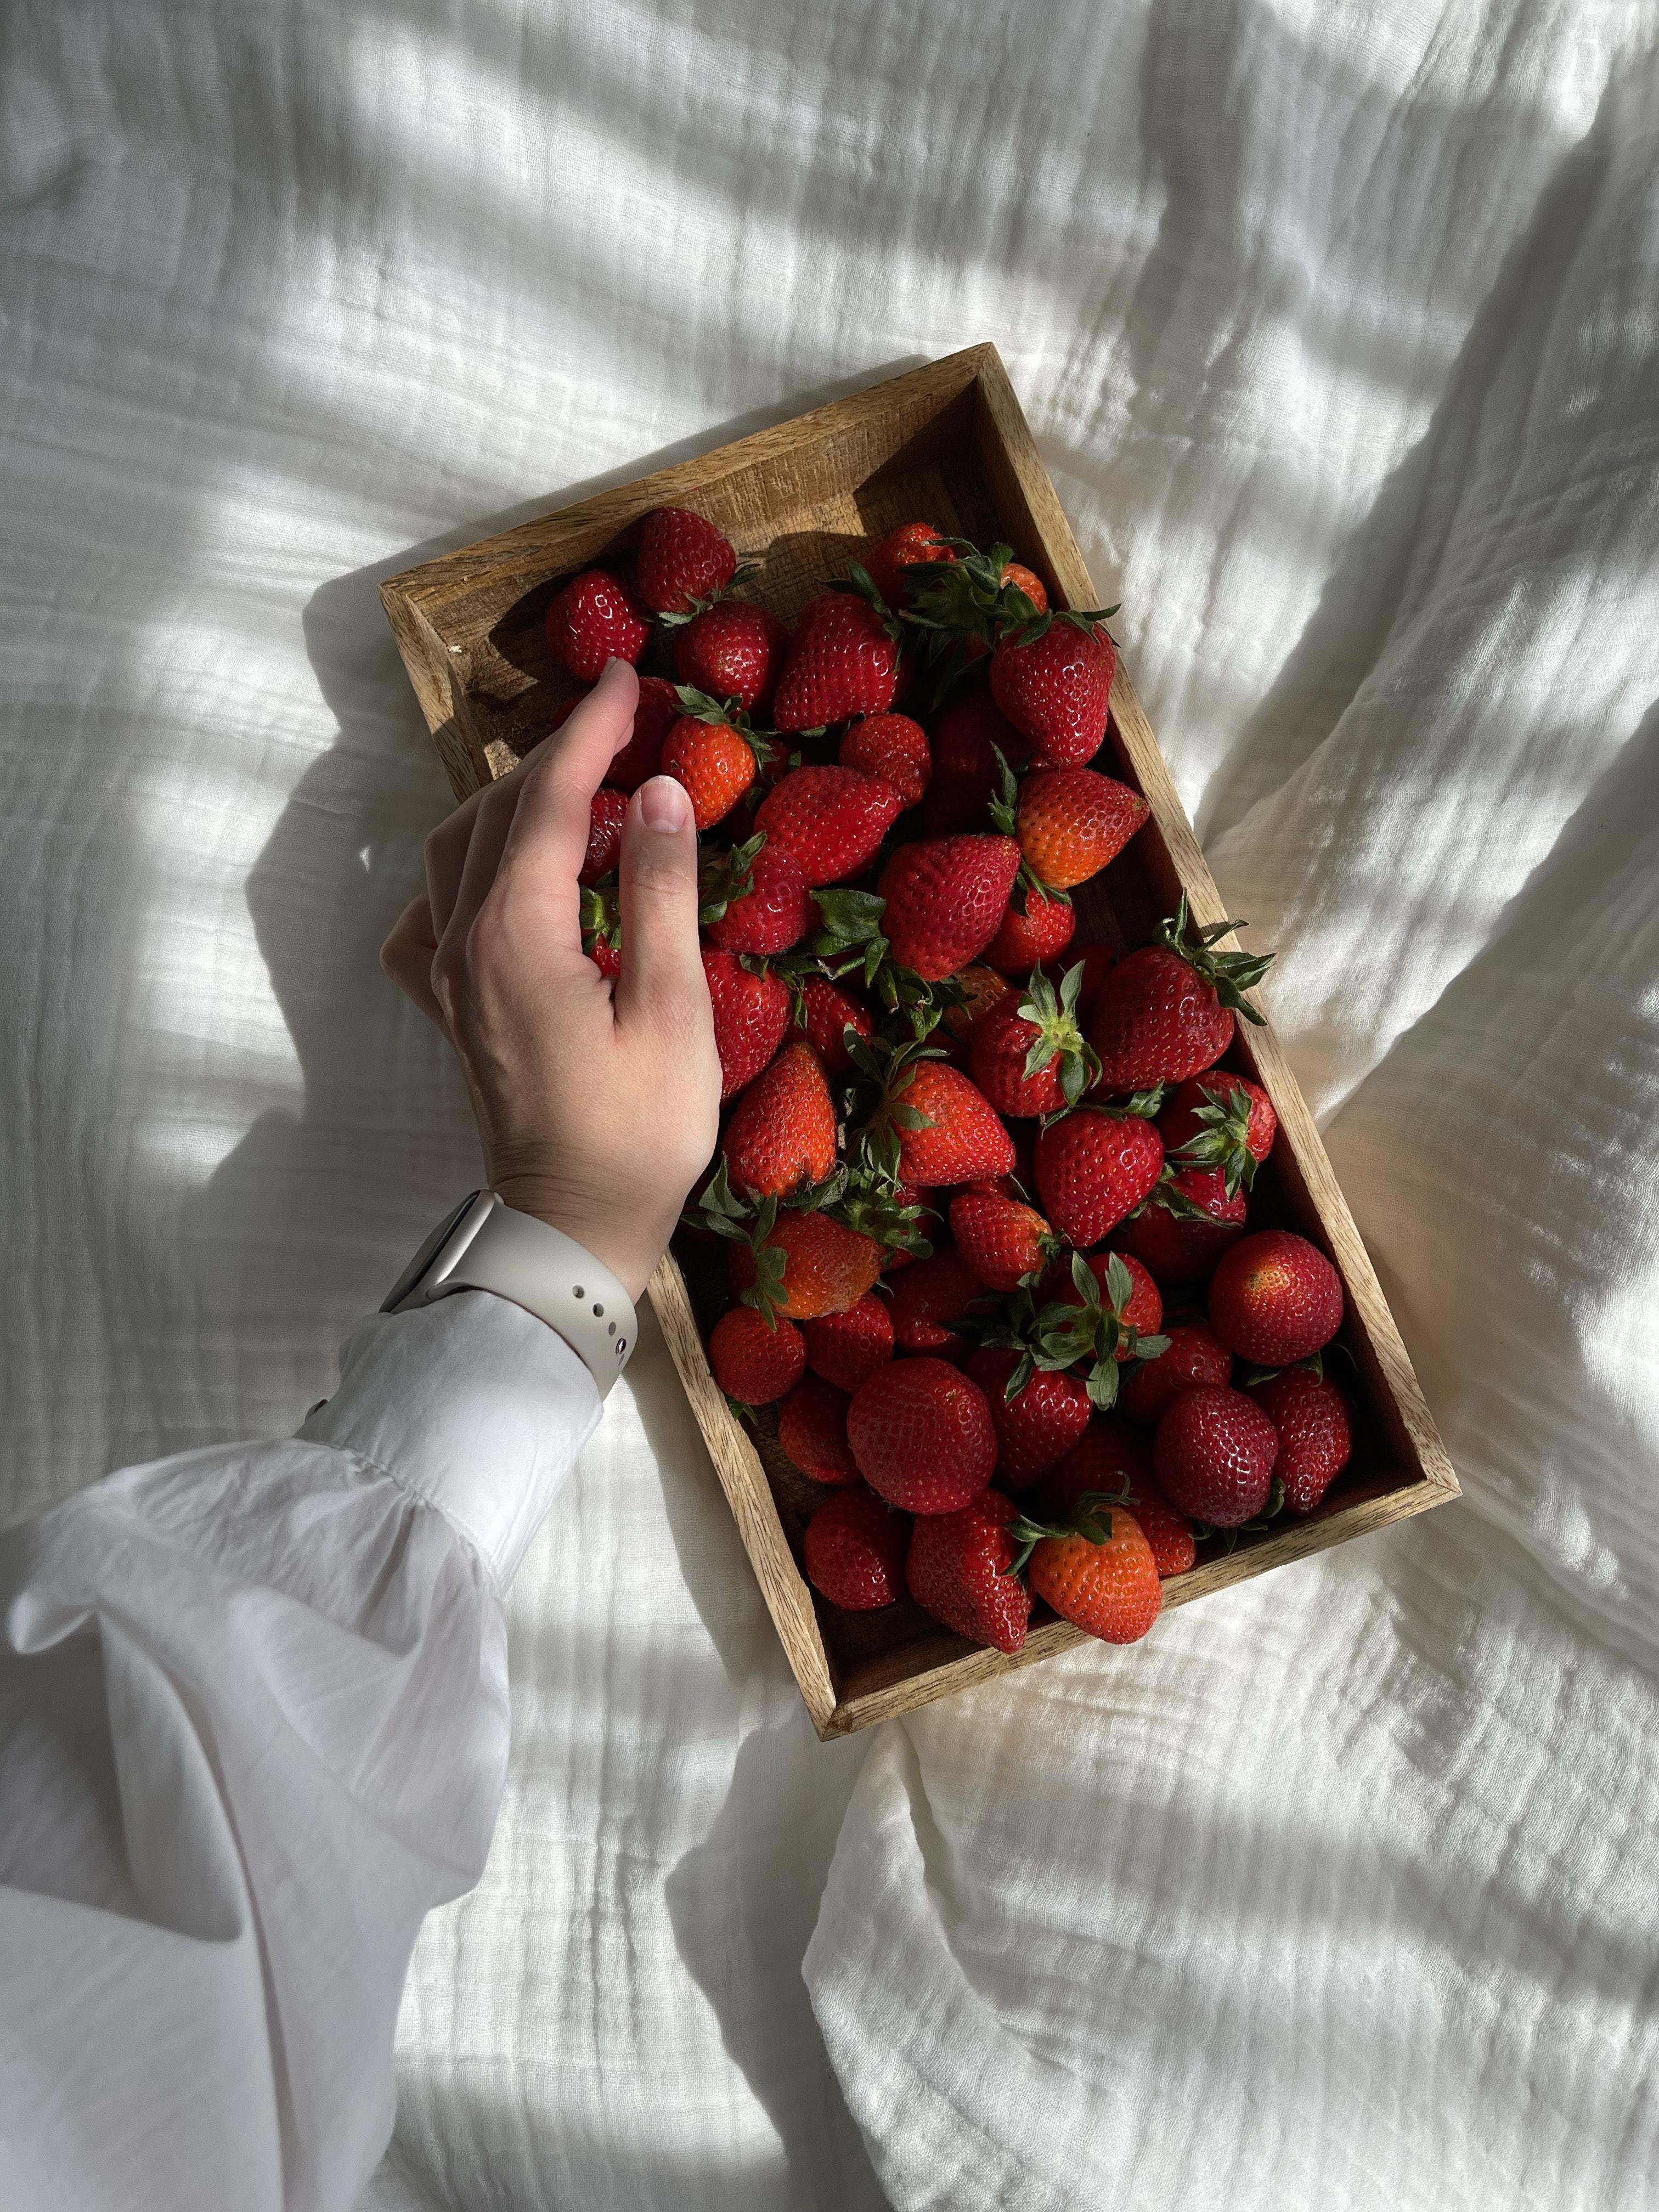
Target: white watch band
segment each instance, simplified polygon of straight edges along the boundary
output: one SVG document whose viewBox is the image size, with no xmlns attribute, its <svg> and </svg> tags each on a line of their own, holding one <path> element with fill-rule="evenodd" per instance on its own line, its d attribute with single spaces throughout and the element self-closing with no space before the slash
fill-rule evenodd
<svg viewBox="0 0 1659 2212">
<path fill-rule="evenodd" d="M 587 1366 L 603 1400 L 625 1365 L 635 1341 L 636 1317 L 632 1300 L 617 1278 L 587 1249 L 560 1230 L 507 1206 L 494 1191 L 474 1192 L 432 1233 L 386 1299 L 382 1312 L 400 1311 L 465 1289 L 486 1290 L 526 1309 L 558 1333 Z"/>
</svg>

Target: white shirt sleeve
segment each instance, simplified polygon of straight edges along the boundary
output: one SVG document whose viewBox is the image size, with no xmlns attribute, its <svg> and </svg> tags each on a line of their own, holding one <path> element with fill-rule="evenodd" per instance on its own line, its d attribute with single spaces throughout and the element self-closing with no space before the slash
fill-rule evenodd
<svg viewBox="0 0 1659 2212">
<path fill-rule="evenodd" d="M 473 1886 L 484 1864 L 503 1777 L 508 1735 L 501 1589 L 599 1414 L 598 1391 L 578 1357 L 540 1321 L 486 1292 L 361 1324 L 344 1348 L 340 1389 L 287 1442 L 216 1447 L 118 1474 L 0 1535 L 0 2197 L 9 2212 L 347 2212 L 380 2155 L 392 2126 L 392 2029 L 408 1960 L 423 1914 Z"/>
</svg>

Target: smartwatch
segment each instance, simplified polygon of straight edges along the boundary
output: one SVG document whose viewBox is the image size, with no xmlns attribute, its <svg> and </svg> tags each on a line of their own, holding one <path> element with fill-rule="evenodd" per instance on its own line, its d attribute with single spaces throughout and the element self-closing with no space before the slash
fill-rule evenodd
<svg viewBox="0 0 1659 2212">
<path fill-rule="evenodd" d="M 472 1289 L 491 1291 L 532 1313 L 556 1331 L 592 1373 L 602 1400 L 621 1373 L 634 1346 L 637 1322 L 633 1302 L 617 1278 L 586 1249 L 556 1228 L 506 1205 L 493 1190 L 471 1193 L 428 1236 L 380 1309 L 391 1314 L 424 1305 L 453 1292 Z"/>
</svg>

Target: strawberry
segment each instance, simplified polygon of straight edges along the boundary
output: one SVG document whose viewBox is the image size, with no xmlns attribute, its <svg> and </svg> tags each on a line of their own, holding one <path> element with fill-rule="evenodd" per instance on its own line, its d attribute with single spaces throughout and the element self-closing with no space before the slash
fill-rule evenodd
<svg viewBox="0 0 1659 2212">
<path fill-rule="evenodd" d="M 777 1440 L 795 1467 L 813 1480 L 829 1485 L 850 1485 L 860 1480 L 846 1436 L 846 1420 L 848 1396 L 813 1374 L 799 1380 L 779 1406 Z"/>
<path fill-rule="evenodd" d="M 1070 1524 L 1048 1524 L 1023 1519 L 1015 1528 L 1031 1590 L 1060 1616 L 1097 1638 L 1119 1644 L 1135 1642 L 1148 1633 L 1162 1607 L 1162 1595 L 1156 1559 L 1138 1519 L 1122 1505 L 1086 1494 Z"/>
<path fill-rule="evenodd" d="M 1259 1085 L 1230 1072 L 1215 1069 L 1182 1083 L 1165 1103 L 1158 1120 L 1167 1152 L 1177 1167 L 1220 1168 L 1229 1195 L 1253 1185 L 1256 1168 L 1270 1153 L 1278 1128 L 1276 1113 L 1266 1092 Z"/>
<path fill-rule="evenodd" d="M 895 1343 L 902 1352 L 927 1352 L 943 1358 L 962 1359 L 969 1349 L 968 1340 L 949 1325 L 989 1310 L 991 1303 L 979 1278 L 959 1252 L 945 1249 L 922 1259 L 901 1272 L 891 1285 L 891 1324 Z"/>
<path fill-rule="evenodd" d="M 621 961 L 619 946 L 603 936 L 595 935 L 591 941 L 584 932 L 584 949 L 603 975 L 613 979 L 621 974 Z"/>
<path fill-rule="evenodd" d="M 1012 1140 L 989 1102 L 967 1077 L 936 1060 L 917 1060 L 889 1109 L 898 1126 L 899 1174 L 904 1181 L 927 1188 L 945 1187 L 1011 1172 L 1015 1163 Z"/>
<path fill-rule="evenodd" d="M 700 833 L 723 819 L 755 782 L 758 757 L 766 754 L 766 744 L 750 731 L 740 710 L 723 708 L 715 700 L 683 686 L 679 695 L 684 711 L 662 745 L 661 769 L 681 783 L 691 799 L 696 825 Z"/>
<path fill-rule="evenodd" d="M 1200 1386 L 1179 1395 L 1160 1420 L 1154 1442 L 1154 1470 L 1158 1485 L 1176 1507 L 1214 1528 L 1235 1528 L 1257 1516 L 1267 1502 L 1279 1439 L 1270 1418 L 1249 1397 L 1233 1389 Z"/>
<path fill-rule="evenodd" d="M 839 984 L 823 976 L 808 975 L 801 981 L 793 1019 L 818 1054 L 827 1075 L 836 1079 L 852 1073 L 854 1063 L 847 1044 L 847 1031 L 850 1029 L 857 1037 L 867 1038 L 875 1033 L 875 1015 L 866 1001 Z"/>
<path fill-rule="evenodd" d="M 685 508 L 665 507 L 647 513 L 641 526 L 637 557 L 636 578 L 639 598 L 655 614 L 686 616 L 693 611 L 696 603 L 720 592 L 731 580 L 738 566 L 736 551 L 723 534 L 704 518 Z"/>
<path fill-rule="evenodd" d="M 1074 1007 L 1084 975 L 1080 964 L 1066 973 L 1059 990 L 1037 969 L 1024 992 L 1004 996 L 975 1024 L 969 1041 L 969 1065 L 975 1081 L 1000 1113 L 1015 1117 L 1042 1115 L 1075 1105 L 1094 1079 L 1098 1066 L 1075 1020 Z"/>
<path fill-rule="evenodd" d="M 974 1184 L 951 1198 L 949 1211 L 951 1227 L 960 1254 L 980 1282 L 994 1290 L 1010 1293 L 1042 1268 L 1056 1244 L 1048 1223 L 1035 1208 L 995 1189 Z"/>
<path fill-rule="evenodd" d="M 764 1404 L 781 1397 L 798 1382 L 805 1369 L 805 1346 L 799 1329 L 786 1318 L 769 1324 L 751 1308 L 741 1305 L 730 1308 L 717 1322 L 709 1339 L 708 1353 L 715 1379 L 727 1396 L 746 1404 Z"/>
<path fill-rule="evenodd" d="M 1018 1352 L 989 1345 L 971 1353 L 965 1371 L 986 1395 L 998 1439 L 997 1471 L 1004 1489 L 1018 1492 L 1063 1458 L 1082 1436 L 1091 1418 L 1091 1401 L 1085 1385 L 1073 1376 L 1060 1370 L 1033 1370 L 1007 1395 L 1020 1362 Z"/>
<path fill-rule="evenodd" d="M 989 1407 L 980 1389 L 943 1359 L 922 1357 L 895 1360 L 878 1369 L 854 1395 L 848 1416 L 848 1434 L 858 1466 L 871 1486 L 893 1504 L 921 1515 L 951 1513 L 967 1504 L 988 1487 L 996 1459 L 996 1437 Z"/>
<path fill-rule="evenodd" d="M 1115 947 L 1102 943 L 1073 943 L 1070 948 L 1073 963 L 1083 966 L 1084 975 L 1076 1008 L 1079 1022 L 1088 1030 L 1104 982 L 1119 962 L 1120 955 Z"/>
<path fill-rule="evenodd" d="M 799 865 L 792 854 L 758 837 L 705 862 L 700 889 L 700 915 L 707 940 L 723 950 L 739 954 L 776 955 L 795 945 L 818 917 Z"/>
<path fill-rule="evenodd" d="M 787 773 L 763 800 L 756 814 L 757 825 L 771 842 L 793 854 L 810 886 L 823 886 L 854 874 L 876 854 L 902 802 L 892 784 L 840 765 L 808 765 Z"/>
<path fill-rule="evenodd" d="M 799 1321 L 812 1320 L 850 1308 L 871 1291 L 880 1272 L 884 1249 L 876 1239 L 855 1231 L 823 1212 L 785 1211 L 749 1243 L 734 1243 L 730 1256 L 732 1289 L 764 1315 L 770 1310 Z"/>
<path fill-rule="evenodd" d="M 883 921 L 893 960 L 929 981 L 939 981 L 976 958 L 991 941 L 1006 910 L 1019 863 L 1019 847 L 1012 837 L 987 835 L 951 836 L 896 847 L 885 865 L 878 890 L 886 903 Z"/>
<path fill-rule="evenodd" d="M 1096 1255 L 1099 1267 L 1083 1255 L 1074 1253 L 1068 1258 L 1055 1258 L 1043 1277 L 1039 1295 L 1043 1300 L 1075 1308 L 1088 1316 L 1097 1309 L 1117 1315 L 1121 1340 L 1114 1347 L 1120 1362 L 1133 1357 L 1156 1357 L 1133 1350 L 1133 1340 L 1153 1337 L 1162 1330 L 1163 1303 L 1158 1285 L 1148 1272 L 1133 1256 L 1121 1253 Z M 1103 1272 L 1110 1279 L 1108 1298 L 1103 1303 L 1100 1278 Z M 1114 1256 L 1122 1262 L 1123 1277 L 1115 1277 L 1109 1262 Z"/>
<path fill-rule="evenodd" d="M 593 884 L 616 870 L 620 855 L 623 821 L 628 802 L 626 795 L 617 791 L 602 788 L 594 793 L 591 805 L 590 826 L 585 858 L 579 871 L 578 882 L 584 885 Z"/>
<path fill-rule="evenodd" d="M 1009 905 L 996 933 L 984 951 L 983 958 L 989 966 L 1012 976 L 1027 976 L 1036 964 L 1051 964 L 1071 941 L 1076 925 L 1076 912 L 1070 900 L 1062 895 L 1052 896 L 1038 887 L 1026 886 L 1022 909 L 1018 891 Z"/>
<path fill-rule="evenodd" d="M 676 687 L 659 677 L 641 677 L 632 733 L 627 744 L 613 757 L 605 774 L 605 783 L 628 793 L 659 772 L 664 739 L 683 712 Z"/>
<path fill-rule="evenodd" d="M 891 784 L 898 791 L 904 808 L 919 805 L 925 793 L 932 774 L 932 757 L 925 732 L 919 723 L 904 714 L 890 713 L 866 716 L 851 725 L 841 740 L 838 755 L 841 765 Z"/>
<path fill-rule="evenodd" d="M 892 1358 L 894 1352 L 894 1328 L 889 1306 L 872 1291 L 845 1310 L 802 1324 L 808 1365 L 814 1372 L 850 1396 L 877 1368 Z"/>
<path fill-rule="evenodd" d="M 1217 1335 L 1233 1352 L 1259 1365 L 1286 1367 L 1311 1357 L 1333 1338 L 1343 1318 L 1343 1289 L 1334 1265 L 1306 1239 L 1288 1231 L 1271 1230 L 1247 1236 L 1223 1256 L 1212 1278 L 1208 1295 L 1208 1316 Z"/>
<path fill-rule="evenodd" d="M 546 615 L 546 641 L 552 658 L 583 683 L 595 683 L 611 658 L 636 662 L 650 635 L 648 621 L 620 580 L 603 570 L 592 569 L 574 577 L 551 601 Z"/>
<path fill-rule="evenodd" d="M 1119 1494 L 1139 1525 L 1150 1546 L 1160 1579 L 1184 1572 L 1195 1563 L 1196 1546 L 1192 1522 L 1162 1495 L 1152 1480 L 1149 1453 L 1136 1437 L 1111 1418 L 1097 1416 L 1081 1441 L 1037 1486 L 1036 1498 L 1044 1516 L 1067 1521 L 1074 1516 L 1083 1497 L 1090 1492 Z"/>
<path fill-rule="evenodd" d="M 903 1592 L 905 1561 L 909 1540 L 908 1524 L 862 1486 L 838 1491 L 816 1510 L 807 1525 L 802 1544 L 807 1580 L 830 1602 L 848 1611 L 872 1611 L 895 1603 Z"/>
<path fill-rule="evenodd" d="M 1087 1369 L 1085 1386 L 1091 1401 L 1103 1411 L 1115 1404 L 1120 1388 L 1120 1368 L 1129 1361 L 1158 1357 L 1167 1341 L 1158 1334 L 1163 1310 L 1155 1285 L 1134 1263 L 1118 1253 L 1109 1253 L 1099 1273 L 1080 1252 L 1053 1262 L 1036 1294 L 1018 1300 L 988 1340 L 1013 1346 L 1020 1357 L 1014 1374 L 1017 1385 L 1033 1364 L 1044 1370 Z"/>
<path fill-rule="evenodd" d="M 746 1198 L 785 1197 L 828 1177 L 836 1162 L 836 1121 L 828 1085 L 816 1055 L 805 1042 L 788 1042 L 742 1095 L 720 1140 L 732 1189 Z"/>
<path fill-rule="evenodd" d="M 1048 608 L 1046 588 L 1032 571 L 1011 559 L 1011 547 L 1002 544 L 983 550 L 964 539 L 948 539 L 944 544 L 961 554 L 949 567 L 911 573 L 908 580 L 908 618 L 924 634 L 926 655 L 940 671 L 942 691 L 963 672 L 988 652 L 1003 629 L 1030 621 Z"/>
<path fill-rule="evenodd" d="M 908 596 L 906 571 L 918 566 L 955 562 L 956 556 L 949 545 L 941 542 L 941 533 L 927 522 L 909 522 L 889 532 L 866 556 L 864 567 L 888 607 L 896 611 L 905 608 Z"/>
<path fill-rule="evenodd" d="M 1116 659 L 1115 646 L 1101 626 L 1109 610 L 1087 613 L 1048 611 L 1005 633 L 991 659 L 989 684 L 998 707 L 1030 741 L 1032 761 L 1043 765 L 1081 766 L 1097 753 L 1105 734 Z"/>
<path fill-rule="evenodd" d="M 1004 716 L 986 689 L 978 685 L 954 701 L 941 713 L 933 735 L 933 775 L 923 804 L 923 826 L 929 837 L 988 829 L 988 805 L 1001 788 L 1002 768 L 997 757 L 1015 768 L 1024 764 L 1029 749 L 1025 739 Z"/>
<path fill-rule="evenodd" d="M 1166 1326 L 1167 1347 L 1160 1355 L 1135 1368 L 1127 1377 L 1121 1395 L 1125 1409 L 1137 1420 L 1154 1427 L 1174 1401 L 1186 1390 L 1200 1386 L 1224 1387 L 1231 1381 L 1232 1358 L 1204 1320 L 1185 1319 L 1172 1322 Z"/>
<path fill-rule="evenodd" d="M 1127 1224 L 1124 1243 L 1159 1283 L 1173 1286 L 1200 1283 L 1208 1278 L 1223 1254 L 1244 1234 L 1248 1208 L 1243 1192 L 1229 1196 L 1220 1170 L 1188 1169 L 1175 1174 L 1165 1170 L 1144 1206 Z"/>
<path fill-rule="evenodd" d="M 1017 1507 L 1000 1492 L 989 1489 L 961 1510 L 916 1522 L 906 1566 L 906 1583 L 911 1595 L 935 1618 L 963 1637 L 1010 1654 L 1024 1644 L 1032 1598 L 1021 1577 L 1011 1571 L 1018 1552 L 1011 1529 L 1019 1517 Z"/>
<path fill-rule="evenodd" d="M 773 1059 L 789 1026 L 790 999 L 787 985 L 770 971 L 752 972 L 729 951 L 704 950 L 702 962 L 710 994 L 717 1049 L 722 1069 L 722 1100 L 744 1090 Z"/>
<path fill-rule="evenodd" d="M 1010 561 L 1003 570 L 1001 580 L 1003 586 L 1020 592 L 1030 601 L 1034 611 L 1040 614 L 1048 611 L 1048 602 L 1046 588 L 1041 579 L 1030 568 L 1017 562 Z"/>
<path fill-rule="evenodd" d="M 1352 1455 L 1352 1427 L 1346 1399 L 1334 1383 L 1310 1367 L 1291 1365 L 1251 1386 L 1250 1394 L 1272 1421 L 1279 1435 L 1279 1453 L 1273 1474 L 1284 1485 L 1285 1506 L 1303 1516 L 1315 1510 Z"/>
<path fill-rule="evenodd" d="M 1184 894 L 1173 917 L 1160 927 L 1158 942 L 1127 954 L 1105 980 L 1094 1008 L 1090 1035 L 1102 1061 L 1103 1088 L 1114 1091 L 1133 1091 L 1186 1079 L 1211 1067 L 1233 1039 L 1236 1012 L 1258 1024 L 1264 1018 L 1243 999 L 1243 992 L 1261 980 L 1273 957 L 1213 951 L 1218 938 L 1242 924 L 1223 921 L 1195 933 L 1189 929 Z"/>
<path fill-rule="evenodd" d="M 900 651 L 895 621 L 861 597 L 844 592 L 825 594 L 805 611 L 784 661 L 775 695 L 774 720 L 780 732 L 794 732 L 818 728 L 856 715 L 885 713 L 897 695 Z"/>
<path fill-rule="evenodd" d="M 960 1002 L 948 1004 L 943 1011 L 942 1025 L 947 1032 L 959 1040 L 967 1038 L 978 1018 L 1012 988 L 1006 978 L 988 965 L 973 962 L 956 974 L 951 981 L 963 995 Z"/>
<path fill-rule="evenodd" d="M 1139 1115 L 1085 1106 L 1045 1125 L 1036 1139 L 1034 1176 L 1045 1212 L 1058 1233 L 1080 1249 L 1097 1243 L 1149 1193 L 1161 1172 L 1164 1149 L 1154 1127 Z"/>
<path fill-rule="evenodd" d="M 769 706 L 790 635 L 783 624 L 769 609 L 747 601 L 726 599 L 698 614 L 676 634 L 673 650 L 674 665 L 680 682 L 718 698 L 733 700 L 746 714 L 764 714 Z"/>
<path fill-rule="evenodd" d="M 1085 767 L 1034 770 L 1020 786 L 1013 826 L 1026 864 L 1041 884 L 1050 890 L 1066 890 L 1084 882 L 1109 864 L 1147 819 L 1149 810 L 1145 799 L 1122 783 Z"/>
</svg>

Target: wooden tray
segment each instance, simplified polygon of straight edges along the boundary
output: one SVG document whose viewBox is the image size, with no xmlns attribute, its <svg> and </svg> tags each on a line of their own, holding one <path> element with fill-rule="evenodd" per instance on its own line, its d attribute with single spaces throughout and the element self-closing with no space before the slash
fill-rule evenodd
<svg viewBox="0 0 1659 2212">
<path fill-rule="evenodd" d="M 1102 605 L 994 345 L 977 346 L 410 571 L 380 588 L 408 671 L 458 796 L 508 770 L 575 685 L 548 660 L 542 618 L 556 587 L 574 570 L 629 553 L 637 519 L 660 504 L 686 504 L 716 523 L 760 571 L 751 593 L 788 618 L 874 536 L 916 516 L 985 544 L 1001 539 L 1042 577 L 1057 605 Z M 649 1295 L 818 1735 L 834 1738 L 1077 1644 L 1082 1633 L 1037 1607 L 1027 1644 L 1012 1657 L 968 1644 L 908 1602 L 872 1615 L 846 1614 L 817 1601 L 799 1569 L 804 1519 L 824 1492 L 790 1467 L 768 1431 L 754 1441 L 731 1415 L 708 1366 L 698 1323 L 711 1324 L 721 1300 L 707 1249 L 682 1237 L 651 1284 Z M 1179 1604 L 1454 1498 L 1459 1487 L 1320 1138 L 1272 1028 L 1243 1025 L 1228 1062 L 1263 1085 L 1279 1115 L 1279 1140 L 1256 1183 L 1253 1217 L 1302 1229 L 1329 1251 L 1343 1276 L 1348 1308 L 1340 1340 L 1352 1358 L 1359 1414 L 1353 1463 L 1316 1513 L 1212 1552 L 1164 1587 L 1165 1605 Z M 1079 938 L 1143 942 L 1182 892 L 1200 926 L 1225 914 L 1151 729 L 1120 663 L 1109 738 L 1118 775 L 1144 793 L 1152 817 L 1121 857 L 1079 895 Z"/>
</svg>

